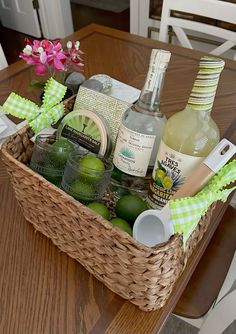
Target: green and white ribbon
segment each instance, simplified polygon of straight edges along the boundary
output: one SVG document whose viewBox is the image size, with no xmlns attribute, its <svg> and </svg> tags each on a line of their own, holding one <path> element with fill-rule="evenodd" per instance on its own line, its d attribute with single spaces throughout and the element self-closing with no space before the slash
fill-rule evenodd
<svg viewBox="0 0 236 334">
<path fill-rule="evenodd" d="M 201 111 L 211 111 L 213 104 L 220 75 L 224 67 L 225 63 L 222 59 L 210 56 L 205 56 L 200 59 L 199 70 L 197 77 L 195 81 L 187 104 L 190 108 Z"/>
<path fill-rule="evenodd" d="M 6 113 L 24 119 L 28 121 L 30 126 L 36 134 L 48 126 L 57 122 L 61 118 L 64 113 L 64 105 L 60 102 L 66 93 L 67 87 L 54 80 L 52 77 L 47 82 L 45 86 L 43 100 L 41 107 L 37 107 L 39 106 L 33 102 L 22 97 L 12 92 L 7 99 L 3 105 L 3 108 Z"/>
<path fill-rule="evenodd" d="M 189 237 L 196 227 L 201 218 L 206 212 L 209 206 L 214 202 L 220 200 L 224 202 L 226 201 L 228 196 L 236 187 L 236 186 L 229 189 L 223 189 L 228 185 L 236 180 L 236 160 L 234 160 L 222 168 L 219 173 L 215 175 L 212 179 L 198 194 L 193 197 L 188 197 L 174 200 L 170 200 L 169 204 L 171 212 L 171 218 L 174 228 L 175 233 L 179 233 L 183 235 L 183 241 L 184 246 Z"/>
</svg>

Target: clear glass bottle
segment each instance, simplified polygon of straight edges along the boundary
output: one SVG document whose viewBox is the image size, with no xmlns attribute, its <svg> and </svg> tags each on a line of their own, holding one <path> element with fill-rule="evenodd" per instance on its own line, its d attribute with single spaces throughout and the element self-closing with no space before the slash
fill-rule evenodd
<svg viewBox="0 0 236 334">
<path fill-rule="evenodd" d="M 160 110 L 160 97 L 164 81 L 165 72 L 170 58 L 170 52 L 153 48 L 151 55 L 148 72 L 145 83 L 138 100 L 134 105 L 125 112 L 122 118 L 114 154 L 113 162 L 116 168 L 114 173 L 120 176 L 123 173 L 130 176 L 136 177 L 146 177 L 148 169 L 152 169 L 154 165 L 156 156 L 166 119 Z M 117 173 L 117 171 L 122 173 Z"/>
<path fill-rule="evenodd" d="M 147 201 L 150 207 L 159 209 L 163 207 L 184 182 L 187 176 L 190 175 L 195 166 L 203 160 L 219 142 L 220 136 L 218 127 L 210 115 L 214 101 L 220 75 L 224 67 L 224 61 L 218 58 L 207 56 L 203 56 L 200 61 L 198 74 L 193 86 L 186 108 L 170 117 L 165 126 L 152 175 L 152 179 Z"/>
</svg>

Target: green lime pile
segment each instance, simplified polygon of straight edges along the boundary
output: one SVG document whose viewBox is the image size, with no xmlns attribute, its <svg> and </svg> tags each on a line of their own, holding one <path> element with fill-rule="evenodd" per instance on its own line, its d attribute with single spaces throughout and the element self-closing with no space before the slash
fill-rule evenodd
<svg viewBox="0 0 236 334">
<path fill-rule="evenodd" d="M 97 213 L 105 219 L 108 220 L 110 219 L 110 212 L 106 205 L 105 204 L 100 202 L 95 201 L 90 203 L 86 206 L 88 207 Z M 114 219 L 113 217 L 110 221 L 113 225 L 118 227 L 122 230 L 126 232 L 131 235 L 132 235 L 132 231 L 131 227 L 128 222 L 123 219 L 116 217 Z"/>
<path fill-rule="evenodd" d="M 148 209 L 146 202 L 142 198 L 137 195 L 128 194 L 121 197 L 117 202 L 115 208 L 116 217 L 111 219 L 110 222 L 115 226 L 126 232 L 132 236 L 132 227 L 136 219 L 141 212 Z M 108 220 L 110 215 L 108 208 L 102 203 L 94 202 L 88 205 L 88 206 L 99 214 L 104 218 Z"/>
</svg>

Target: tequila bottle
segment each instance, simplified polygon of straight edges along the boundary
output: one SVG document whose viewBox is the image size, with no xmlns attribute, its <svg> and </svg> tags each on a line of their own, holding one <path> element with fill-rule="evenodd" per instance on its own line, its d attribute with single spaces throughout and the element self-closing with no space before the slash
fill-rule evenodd
<svg viewBox="0 0 236 334">
<path fill-rule="evenodd" d="M 147 175 L 148 169 L 152 170 L 162 135 L 164 126 L 166 122 L 166 117 L 160 112 L 160 98 L 164 80 L 165 73 L 170 57 L 170 52 L 153 48 L 151 55 L 147 77 L 139 98 L 137 102 L 125 112 L 122 118 L 114 154 L 113 162 L 116 168 L 114 174 L 124 175 L 128 175 L 135 178 L 143 178 Z"/>
<path fill-rule="evenodd" d="M 211 117 L 211 112 L 215 96 L 220 75 L 224 67 L 224 61 L 215 57 L 203 56 L 200 61 L 198 74 L 193 86 L 186 108 L 169 118 L 165 126 L 152 175 L 152 179 L 147 201 L 150 207 L 155 208 L 159 208 L 163 207 L 184 182 L 187 176 L 189 176 L 194 168 L 205 158 L 218 143 L 220 139 L 219 131 L 218 127 Z"/>
</svg>

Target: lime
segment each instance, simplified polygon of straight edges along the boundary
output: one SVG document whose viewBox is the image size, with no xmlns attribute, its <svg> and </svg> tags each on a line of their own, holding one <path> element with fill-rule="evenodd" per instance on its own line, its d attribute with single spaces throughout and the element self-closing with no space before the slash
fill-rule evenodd
<svg viewBox="0 0 236 334">
<path fill-rule="evenodd" d="M 61 183 L 62 175 L 55 175 L 53 174 L 54 170 L 52 168 L 51 173 L 49 169 L 48 168 L 47 172 L 40 172 L 41 175 L 47 180 L 57 186 L 59 186 Z"/>
<path fill-rule="evenodd" d="M 164 170 L 163 172 L 163 170 L 158 168 L 157 170 L 156 168 L 155 179 L 159 179 L 158 178 L 162 180 L 165 176 L 166 174 Z"/>
<path fill-rule="evenodd" d="M 127 221 L 131 224 L 133 224 L 139 214 L 144 211 L 148 209 L 148 207 L 145 201 L 140 197 L 137 195 L 129 194 L 123 196 L 117 201 L 115 209 L 116 215 L 121 218 Z"/>
<path fill-rule="evenodd" d="M 78 179 L 71 184 L 69 192 L 73 197 L 80 201 L 81 200 L 88 200 L 93 198 L 94 196 L 94 192 L 95 192 L 94 188 L 91 184 L 85 183 Z"/>
<path fill-rule="evenodd" d="M 96 212 L 100 215 L 105 219 L 109 220 L 110 218 L 110 213 L 108 209 L 105 204 L 102 204 L 104 203 L 94 201 L 87 205 L 87 207 L 88 207 Z"/>
<path fill-rule="evenodd" d="M 164 188 L 168 190 L 172 188 L 171 187 L 173 186 L 173 179 L 171 177 L 167 176 L 165 176 L 162 182 Z"/>
<path fill-rule="evenodd" d="M 110 222 L 114 225 L 118 227 L 122 230 L 126 232 L 131 235 L 132 235 L 132 230 L 128 222 L 123 219 L 119 218 L 112 218 Z"/>
<path fill-rule="evenodd" d="M 73 150 L 74 148 L 74 144 L 70 141 L 67 139 L 62 137 L 62 138 L 57 139 L 52 145 L 53 147 L 58 148 L 64 148 L 69 150 Z"/>
<path fill-rule="evenodd" d="M 89 154 L 80 159 L 78 165 L 79 163 L 78 169 L 79 167 L 79 175 L 83 177 L 87 181 L 92 182 L 99 181 L 102 177 L 102 173 L 105 169 L 105 166 L 102 160 L 94 155 Z"/>
<path fill-rule="evenodd" d="M 62 165 L 65 164 L 70 153 L 74 150 L 74 146 L 70 141 L 65 138 L 61 138 L 57 140 L 52 144 L 52 150 L 50 153 L 50 157 L 55 160 L 55 162 Z"/>
</svg>

